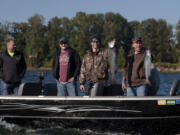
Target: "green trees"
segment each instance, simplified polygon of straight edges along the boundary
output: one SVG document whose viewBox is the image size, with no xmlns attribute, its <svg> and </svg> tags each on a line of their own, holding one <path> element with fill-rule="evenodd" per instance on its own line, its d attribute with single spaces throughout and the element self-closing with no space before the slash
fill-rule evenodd
<svg viewBox="0 0 180 135">
<path fill-rule="evenodd" d="M 82 58 L 86 52 L 86 50 L 90 48 L 90 41 L 91 37 L 95 35 L 99 37 L 104 47 L 107 47 L 107 43 L 111 40 L 115 38 L 117 41 L 118 53 L 118 57 L 117 59 L 119 67 L 122 67 L 125 61 L 125 57 L 129 52 L 131 48 L 131 42 L 133 37 L 140 36 L 142 37 L 144 46 L 152 51 L 153 56 L 155 62 L 159 62 L 180 63 L 180 21 L 178 22 L 175 35 L 174 34 L 172 25 L 167 24 L 165 20 L 161 19 L 157 20 L 152 18 L 145 20 L 141 22 L 135 21 L 128 22 L 127 19 L 122 16 L 118 13 L 114 13 L 110 12 L 103 14 L 87 14 L 83 12 L 79 12 L 71 19 L 65 17 L 61 18 L 55 17 L 49 20 L 47 24 L 45 24 L 45 20 L 43 16 L 36 14 L 28 19 L 28 22 L 16 23 L 0 23 L 0 48 L 1 50 L 5 49 L 5 40 L 8 34 L 12 35 L 16 39 L 17 49 L 23 51 L 26 57 L 27 64 L 30 66 L 34 66 L 34 64 L 37 66 L 51 66 L 52 60 L 56 50 L 58 47 L 58 41 L 62 36 L 66 36 L 69 40 L 69 43 L 72 48 L 76 49 Z M 32 64 L 31 58 L 37 56 L 37 61 Z"/>
<path fill-rule="evenodd" d="M 180 19 L 176 27 L 176 38 L 177 40 L 175 50 L 176 48 L 176 54 L 178 54 L 177 57 L 178 62 L 180 63 Z"/>
<path fill-rule="evenodd" d="M 28 19 L 28 26 L 25 34 L 26 42 L 25 53 L 28 59 L 31 56 L 37 56 L 37 63 L 35 63 L 39 66 L 42 66 L 44 61 L 48 57 L 46 57 L 48 53 L 48 48 L 46 40 L 46 33 L 45 35 L 46 30 L 46 26 L 44 24 L 44 17 L 36 14 Z"/>
<path fill-rule="evenodd" d="M 84 55 L 85 51 L 88 49 L 89 45 L 89 40 L 90 42 L 89 37 L 90 35 L 89 30 L 90 25 L 89 24 L 89 20 L 85 13 L 83 12 L 78 12 L 74 18 L 72 18 L 71 23 L 72 28 L 71 31 L 70 39 L 70 43 L 74 49 L 75 48 L 77 50 L 80 56 Z"/>
<path fill-rule="evenodd" d="M 28 27 L 28 24 L 26 23 L 12 23 L 12 27 L 11 32 L 10 34 L 16 39 L 16 43 L 17 49 L 23 51 L 24 52 L 25 51 L 26 43 L 26 36 L 25 38 L 26 31 Z"/>
<path fill-rule="evenodd" d="M 51 19 L 48 23 L 46 35 L 47 39 L 48 48 L 49 52 L 48 51 L 47 57 L 50 62 L 52 62 L 52 59 L 54 55 L 56 50 L 58 47 L 58 42 L 59 36 L 61 36 L 60 26 L 61 22 L 59 18 L 55 17 Z"/>
<path fill-rule="evenodd" d="M 1 50 L 5 49 L 5 41 L 4 38 L 5 40 L 9 31 L 10 25 L 10 23 L 6 22 L 8 23 L 4 24 L 0 23 L 0 48 Z"/>
<path fill-rule="evenodd" d="M 152 19 L 149 19 L 142 21 L 138 28 L 138 33 L 135 33 L 142 37 L 145 47 L 151 50 L 154 57 L 155 62 L 173 62 L 172 57 L 171 59 L 171 54 L 170 50 L 172 49 L 169 43 L 170 39 L 171 41 L 173 37 L 172 29 L 172 26 L 167 24 L 167 22 L 166 21 L 161 19 L 159 20 Z"/>
</svg>

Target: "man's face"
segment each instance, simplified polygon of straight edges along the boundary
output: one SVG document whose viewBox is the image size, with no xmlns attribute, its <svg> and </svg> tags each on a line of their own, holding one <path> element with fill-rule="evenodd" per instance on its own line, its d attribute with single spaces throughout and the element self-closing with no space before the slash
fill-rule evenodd
<svg viewBox="0 0 180 135">
<path fill-rule="evenodd" d="M 61 49 L 62 50 L 66 50 L 68 46 L 68 44 L 64 42 L 60 43 L 59 45 Z"/>
<path fill-rule="evenodd" d="M 135 50 L 135 52 L 140 52 L 142 48 L 143 44 L 142 45 L 142 41 L 133 41 L 132 45 Z"/>
<path fill-rule="evenodd" d="M 16 45 L 14 41 L 15 40 L 10 40 L 7 44 L 7 50 L 12 52 L 15 51 Z"/>
<path fill-rule="evenodd" d="M 97 41 L 98 42 L 91 42 L 92 49 L 94 50 L 95 49 L 99 49 L 100 45 L 101 44 Z"/>
</svg>

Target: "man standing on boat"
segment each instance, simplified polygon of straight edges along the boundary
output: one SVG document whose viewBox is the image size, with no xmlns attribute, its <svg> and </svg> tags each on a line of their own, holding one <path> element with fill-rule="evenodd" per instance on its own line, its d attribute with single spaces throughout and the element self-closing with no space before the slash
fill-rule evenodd
<svg viewBox="0 0 180 135">
<path fill-rule="evenodd" d="M 9 36 L 7 40 L 6 41 L 6 50 L 0 53 L 0 78 L 2 79 L 1 83 L 2 95 L 18 95 L 18 91 L 20 83 L 21 83 L 21 79 L 23 78 L 26 71 L 26 65 L 24 57 L 22 52 L 16 50 L 16 46 L 14 38 Z"/>
<path fill-rule="evenodd" d="M 58 96 L 76 96 L 75 84 L 75 80 L 76 80 L 78 75 L 79 75 L 81 63 L 80 58 L 77 52 L 68 45 L 68 41 L 66 37 L 62 37 L 59 41 L 59 48 L 56 53 L 54 58 L 52 67 L 53 73 L 54 78 L 56 79 L 58 92 L 57 93 Z"/>
<path fill-rule="evenodd" d="M 87 95 L 92 96 L 99 96 L 103 95 L 103 89 L 108 79 L 108 55 L 107 50 L 103 49 L 101 45 L 100 41 L 95 35 L 91 40 L 91 50 L 88 50 L 86 54 L 83 59 L 81 67 L 80 76 L 80 88 L 83 93 L 85 90 L 84 83 L 85 85 L 86 79 L 88 82 L 88 91 Z"/>
<path fill-rule="evenodd" d="M 146 96 L 148 92 L 148 85 L 147 85 L 145 72 L 144 65 L 144 60 L 146 52 L 144 48 L 143 49 L 143 44 L 141 39 L 139 36 L 138 38 L 134 38 L 132 41 L 132 46 L 134 49 L 134 53 L 128 56 L 126 60 L 126 64 L 124 70 L 122 80 L 122 88 L 125 93 L 126 91 L 127 96 Z M 127 80 L 127 90 L 125 84 L 125 80 Z"/>
</svg>

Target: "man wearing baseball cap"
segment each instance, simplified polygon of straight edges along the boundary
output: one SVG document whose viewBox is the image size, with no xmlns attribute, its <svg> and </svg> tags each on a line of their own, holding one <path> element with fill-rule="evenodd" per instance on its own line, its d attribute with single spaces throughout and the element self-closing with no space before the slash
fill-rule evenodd
<svg viewBox="0 0 180 135">
<path fill-rule="evenodd" d="M 146 52 L 144 48 L 143 49 L 143 45 L 141 37 L 137 37 L 132 40 L 132 46 L 134 49 L 134 53 L 131 54 L 127 57 L 122 79 L 122 88 L 125 93 L 126 91 L 127 96 L 146 96 L 148 91 L 148 86 L 146 80 L 145 72 L 144 67 L 144 60 Z M 127 80 L 127 90 L 125 84 L 125 80 Z"/>
<path fill-rule="evenodd" d="M 56 79 L 58 92 L 57 93 L 58 96 L 76 96 L 75 83 L 75 79 L 76 81 L 78 74 L 79 76 L 80 68 L 81 64 L 79 55 L 78 54 L 74 49 L 70 47 L 68 43 L 68 39 L 66 37 L 62 37 L 59 41 L 59 48 L 56 53 L 54 58 L 53 63 L 52 69 L 54 78 Z"/>
<path fill-rule="evenodd" d="M 87 95 L 92 96 L 90 97 L 97 96 L 102 96 L 103 94 L 103 92 L 104 84 L 105 86 L 108 79 L 108 57 L 107 50 L 106 50 L 103 48 L 102 47 L 100 40 L 98 37 L 94 36 L 95 37 L 92 37 L 90 42 L 91 46 L 91 49 L 87 51 L 87 52 L 83 59 L 81 67 L 79 82 L 80 80 L 80 88 L 83 93 L 85 90 L 84 83 L 85 85 L 86 79 L 88 82 L 88 91 Z"/>
</svg>

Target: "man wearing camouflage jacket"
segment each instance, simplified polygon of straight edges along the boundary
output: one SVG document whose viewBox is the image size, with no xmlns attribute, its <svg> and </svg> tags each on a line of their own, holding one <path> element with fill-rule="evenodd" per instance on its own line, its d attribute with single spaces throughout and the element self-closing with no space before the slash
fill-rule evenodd
<svg viewBox="0 0 180 135">
<path fill-rule="evenodd" d="M 101 46 L 100 41 L 97 37 L 93 37 L 91 41 L 91 50 L 88 50 L 86 54 L 83 59 L 82 66 L 81 64 L 80 79 L 79 77 L 80 83 L 80 88 L 83 93 L 85 90 L 84 83 L 85 85 L 86 79 L 88 82 L 88 91 L 87 95 L 92 96 L 99 96 L 103 95 L 103 87 L 105 86 L 108 79 L 108 55 L 107 50 L 103 49 Z"/>
</svg>

